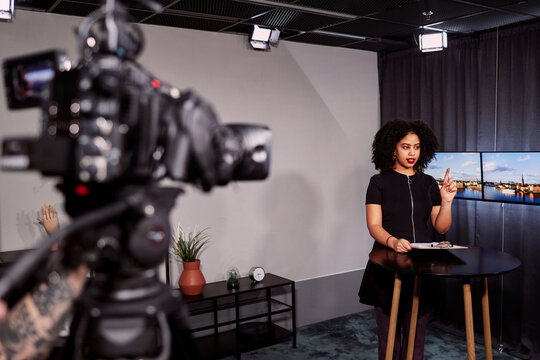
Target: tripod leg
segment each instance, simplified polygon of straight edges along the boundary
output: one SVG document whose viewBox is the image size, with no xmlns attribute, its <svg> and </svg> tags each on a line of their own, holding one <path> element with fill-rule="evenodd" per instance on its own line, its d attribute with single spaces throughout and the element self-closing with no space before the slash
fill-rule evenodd
<svg viewBox="0 0 540 360">
<path fill-rule="evenodd" d="M 84 307 L 80 301 L 77 301 L 74 306 L 74 310 L 73 319 L 70 328 L 69 336 L 66 340 L 65 344 L 61 352 L 60 360 L 76 360 L 81 358 L 81 354 L 76 352 L 81 351 L 81 349 L 83 330 L 87 328 L 88 319 L 84 311 Z"/>
<path fill-rule="evenodd" d="M 187 312 L 187 307 L 179 298 L 174 299 L 177 303 L 177 309 L 173 313 L 169 315 L 169 326 L 174 339 L 173 344 L 173 351 L 171 359 L 177 359 L 198 360 L 200 357 L 187 322 L 188 317 Z"/>
</svg>

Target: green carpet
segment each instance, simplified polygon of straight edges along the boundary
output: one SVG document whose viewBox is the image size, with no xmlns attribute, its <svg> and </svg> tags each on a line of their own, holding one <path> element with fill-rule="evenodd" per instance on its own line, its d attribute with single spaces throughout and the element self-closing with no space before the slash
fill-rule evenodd
<svg viewBox="0 0 540 360">
<path fill-rule="evenodd" d="M 337 359 L 342 360 L 354 359 L 369 360 L 377 360 L 377 336 L 375 316 L 373 311 L 362 312 L 301 327 L 297 329 L 297 348 L 292 348 L 292 341 L 279 344 L 247 353 L 242 354 L 242 359 L 249 360 L 278 360 L 285 359 L 298 360 L 302 359 L 319 360 Z M 424 354 L 424 360 L 438 359 L 467 359 L 466 339 L 447 333 L 428 324 Z M 493 350 L 493 360 L 518 359 L 507 354 Z M 484 346 L 476 343 L 476 360 L 485 360 Z M 227 360 L 235 359 L 235 357 L 228 357 Z"/>
</svg>

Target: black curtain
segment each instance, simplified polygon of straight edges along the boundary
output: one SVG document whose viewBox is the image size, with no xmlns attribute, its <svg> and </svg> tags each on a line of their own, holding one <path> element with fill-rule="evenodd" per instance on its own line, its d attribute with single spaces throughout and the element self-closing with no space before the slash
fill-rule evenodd
<svg viewBox="0 0 540 360">
<path fill-rule="evenodd" d="M 440 141 L 440 151 L 540 151 L 540 23 L 536 22 L 449 41 L 449 48 L 441 52 L 422 54 L 418 49 L 379 55 L 379 76 L 382 123 L 398 118 L 408 120 L 422 120 L 430 125 Z M 540 359 L 540 308 L 537 304 L 540 298 L 540 260 L 540 206 L 461 200 L 457 199 L 453 206 L 453 224 L 446 239 L 457 244 L 474 245 L 502 250 L 519 258 L 522 263 L 520 269 L 509 274 L 489 279 L 490 302 L 493 342 L 496 349 L 501 343 L 511 354 L 526 359 Z M 459 281 L 447 280 L 440 311 L 437 315 L 438 321 L 450 331 L 464 330 L 463 302 Z M 474 295 L 476 339 L 482 340 L 482 323 L 480 301 L 481 285 L 478 281 Z"/>
</svg>

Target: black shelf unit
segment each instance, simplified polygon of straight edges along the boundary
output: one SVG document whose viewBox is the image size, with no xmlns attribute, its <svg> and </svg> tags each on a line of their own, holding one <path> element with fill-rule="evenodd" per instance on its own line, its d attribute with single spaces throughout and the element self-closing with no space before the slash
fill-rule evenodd
<svg viewBox="0 0 540 360">
<path fill-rule="evenodd" d="M 237 289 L 228 289 L 225 281 L 216 282 L 207 284 L 200 295 L 183 297 L 191 317 L 211 314 L 211 319 L 192 327 L 191 331 L 194 337 L 194 341 L 202 359 L 216 359 L 233 355 L 240 359 L 241 353 L 261 348 L 292 339 L 292 346 L 296 348 L 296 326 L 295 285 L 294 281 L 272 274 L 267 274 L 262 282 L 254 283 L 247 277 L 239 279 L 240 284 Z M 286 328 L 276 323 L 278 315 L 282 316 L 279 320 L 289 319 L 292 326 Z M 287 297 L 290 294 L 286 301 L 278 297 Z M 225 319 L 219 319 L 225 315 Z"/>
</svg>

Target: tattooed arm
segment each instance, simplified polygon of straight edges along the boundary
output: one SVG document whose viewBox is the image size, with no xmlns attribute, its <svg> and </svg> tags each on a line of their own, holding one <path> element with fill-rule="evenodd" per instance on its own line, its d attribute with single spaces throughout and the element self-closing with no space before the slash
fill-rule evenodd
<svg viewBox="0 0 540 360">
<path fill-rule="evenodd" d="M 0 326 L 0 360 L 33 359 L 43 359 L 48 355 L 60 330 L 71 311 L 73 300 L 81 293 L 86 277 L 87 270 L 86 266 L 81 266 L 71 271 L 63 279 L 56 271 L 50 274 L 47 282 L 39 285 L 30 293 L 25 295 L 13 308 L 7 315 L 5 320 Z"/>
</svg>

